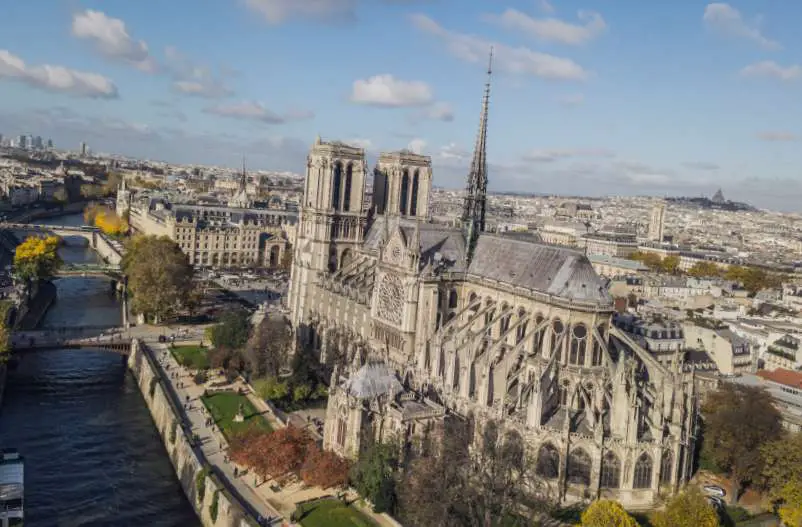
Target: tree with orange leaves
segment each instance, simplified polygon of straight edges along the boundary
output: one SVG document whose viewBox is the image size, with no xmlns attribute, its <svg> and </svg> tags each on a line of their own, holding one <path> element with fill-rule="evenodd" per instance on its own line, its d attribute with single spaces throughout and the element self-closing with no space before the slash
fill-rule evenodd
<svg viewBox="0 0 802 527">
<path fill-rule="evenodd" d="M 322 451 L 316 446 L 312 446 L 307 453 L 307 455 L 300 472 L 300 476 L 306 485 L 320 487 L 324 489 L 341 486 L 345 485 L 348 479 L 349 467 L 349 462 L 332 451 Z"/>
<path fill-rule="evenodd" d="M 313 441 L 306 431 L 292 426 L 288 426 L 269 433 L 251 431 L 236 439 L 232 445 L 231 459 L 240 464 L 248 467 L 263 478 L 280 478 L 292 473 L 296 473 L 300 471 L 307 453 L 313 446 Z"/>
</svg>

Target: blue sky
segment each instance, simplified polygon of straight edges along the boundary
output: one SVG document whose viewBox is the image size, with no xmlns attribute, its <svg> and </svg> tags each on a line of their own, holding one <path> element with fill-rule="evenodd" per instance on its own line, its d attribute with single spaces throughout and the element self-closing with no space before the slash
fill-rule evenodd
<svg viewBox="0 0 802 527">
<path fill-rule="evenodd" d="M 252 166 L 302 172 L 306 152 L 316 135 L 365 145 L 372 158 L 379 151 L 408 147 L 433 156 L 436 185 L 461 187 L 475 136 L 489 46 L 496 48 L 489 131 L 490 186 L 494 189 L 589 195 L 622 194 L 711 195 L 720 185 L 726 196 L 781 210 L 802 210 L 802 105 L 799 98 L 802 79 L 802 3 L 774 0 L 710 3 L 693 1 L 647 2 L 640 0 L 240 0 L 188 1 L 73 0 L 48 2 L 5 2 L 0 20 L 0 133 L 51 136 L 59 147 L 76 147 L 84 139 L 94 149 L 180 162 L 212 163 L 235 166 L 244 153 Z"/>
</svg>

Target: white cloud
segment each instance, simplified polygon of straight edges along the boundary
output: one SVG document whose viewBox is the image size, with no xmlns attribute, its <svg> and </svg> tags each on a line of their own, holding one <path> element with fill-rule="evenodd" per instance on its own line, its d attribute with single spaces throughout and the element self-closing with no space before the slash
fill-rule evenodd
<svg viewBox="0 0 802 527">
<path fill-rule="evenodd" d="M 773 61 L 763 61 L 744 67 L 740 72 L 740 76 L 751 77 L 770 77 L 785 81 L 790 81 L 802 77 L 802 66 L 798 65 L 792 65 L 785 67 L 780 65 Z"/>
<path fill-rule="evenodd" d="M 751 23 L 744 19 L 740 12 L 729 4 L 725 3 L 715 2 L 707 5 L 704 12 L 703 20 L 708 27 L 724 34 L 753 41 L 763 48 L 769 50 L 781 49 L 783 47 L 776 41 L 770 39 L 764 35 L 758 23 Z"/>
<path fill-rule="evenodd" d="M 165 65 L 168 71 L 173 78 L 173 90 L 186 95 L 209 98 L 219 98 L 231 95 L 233 91 L 227 86 L 221 75 L 215 75 L 208 67 L 196 64 L 173 46 L 167 46 L 165 50 Z"/>
<path fill-rule="evenodd" d="M 775 142 L 787 142 L 796 141 L 800 138 L 797 135 L 790 132 L 784 131 L 764 131 L 758 133 L 757 136 L 760 139 L 764 141 Z"/>
<path fill-rule="evenodd" d="M 570 45 L 579 45 L 587 43 L 604 33 L 607 29 L 607 25 L 601 15 L 595 12 L 585 11 L 578 11 L 579 24 L 567 22 L 552 17 L 542 18 L 533 17 L 515 9 L 509 8 L 499 15 L 488 15 L 486 18 L 506 29 L 517 31 L 542 41 L 560 43 Z"/>
<path fill-rule="evenodd" d="M 109 79 L 99 74 L 74 70 L 61 66 L 46 65 L 36 66 L 29 66 L 20 58 L 5 50 L 0 49 L 0 79 L 9 79 L 24 83 L 28 85 L 50 91 L 92 98 L 118 98 L 118 90 L 115 84 Z"/>
<path fill-rule="evenodd" d="M 391 74 L 376 75 L 366 80 L 354 80 L 351 96 L 351 101 L 360 104 L 388 107 L 404 107 L 425 105 L 431 103 L 433 98 L 432 90 L 427 83 L 420 81 L 406 81 L 395 79 Z"/>
<path fill-rule="evenodd" d="M 414 138 L 408 143 L 407 149 L 413 152 L 418 154 L 422 154 L 427 145 L 426 141 L 420 138 Z"/>
<path fill-rule="evenodd" d="M 502 44 L 493 42 L 476 36 L 448 30 L 444 28 L 427 16 L 422 14 L 411 15 L 411 21 L 418 29 L 441 39 L 445 44 L 449 52 L 461 60 L 473 63 L 483 63 L 487 61 L 490 48 L 494 46 L 494 68 L 514 74 L 530 75 L 542 78 L 560 80 L 585 80 L 588 76 L 588 72 L 572 60 L 534 51 L 525 47 L 512 47 Z"/>
<path fill-rule="evenodd" d="M 562 95 L 557 98 L 557 102 L 562 105 L 571 107 L 575 106 L 579 106 L 583 104 L 585 100 L 584 94 L 574 93 L 576 94 L 566 94 Z"/>
<path fill-rule="evenodd" d="M 357 0 L 245 0 L 246 6 L 263 17 L 271 25 L 279 24 L 293 18 L 301 18 L 323 20 L 349 20 L 355 17 Z"/>
<path fill-rule="evenodd" d="M 251 101 L 242 101 L 233 103 L 216 105 L 206 108 L 204 112 L 210 114 L 237 119 L 257 121 L 268 124 L 282 124 L 294 120 L 308 119 L 314 115 L 310 112 L 294 111 L 283 114 L 279 114 L 272 111 L 265 107 L 262 103 Z"/>
<path fill-rule="evenodd" d="M 72 33 L 75 37 L 92 41 L 98 52 L 112 59 L 121 60 L 143 71 L 151 73 L 157 71 L 157 64 L 149 54 L 148 47 L 145 42 L 141 40 L 137 41 L 130 36 L 123 21 L 119 19 L 110 17 L 102 12 L 89 9 L 73 15 L 72 28 Z"/>
<path fill-rule="evenodd" d="M 615 154 L 606 149 L 584 148 L 576 148 L 572 149 L 560 149 L 538 150 L 533 150 L 523 155 L 523 159 L 530 162 L 547 163 L 569 159 L 584 158 L 613 158 Z"/>
<path fill-rule="evenodd" d="M 452 122 L 455 117 L 454 111 L 452 106 L 450 103 L 439 101 L 412 113 L 408 116 L 411 123 L 416 124 L 428 120 L 433 121 Z"/>
</svg>

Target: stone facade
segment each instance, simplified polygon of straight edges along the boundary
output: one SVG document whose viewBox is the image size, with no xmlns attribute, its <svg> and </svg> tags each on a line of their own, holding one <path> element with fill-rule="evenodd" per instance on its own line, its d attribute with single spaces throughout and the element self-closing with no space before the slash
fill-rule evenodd
<svg viewBox="0 0 802 527">
<path fill-rule="evenodd" d="M 127 212 L 132 229 L 148 235 L 166 236 L 175 241 L 195 266 L 217 268 L 255 266 L 274 268 L 280 267 L 295 235 L 296 214 L 281 210 L 182 204 L 173 204 L 160 199 L 143 196 L 134 200 L 124 184 L 118 191 L 117 210 L 120 215 Z"/>
<path fill-rule="evenodd" d="M 309 156 L 306 187 L 291 278 L 289 305 L 301 345 L 310 347 L 333 371 L 323 446 L 351 457 L 358 456 L 365 432 L 378 437 L 399 436 L 409 443 L 436 430 L 446 412 L 474 420 L 479 424 L 492 419 L 523 436 L 538 459 L 538 469 L 566 501 L 606 495 L 633 507 L 650 505 L 661 492 L 671 492 L 689 478 L 694 447 L 695 403 L 692 378 L 680 368 L 661 365 L 635 341 L 612 325 L 613 303 L 587 258 L 576 251 L 481 233 L 469 258 L 464 232 L 427 223 L 425 216 L 388 205 L 384 214 L 363 214 L 360 200 L 365 173 L 363 151 L 342 144 L 316 142 Z M 391 187 L 414 168 L 405 154 L 380 157 L 395 159 L 392 168 L 379 165 Z M 339 186 L 352 189 L 351 208 L 339 207 L 332 191 Z M 415 193 L 416 212 L 428 210 L 428 187 Z M 337 177 L 336 166 L 352 166 L 350 184 Z M 429 166 L 424 157 L 417 164 Z"/>
</svg>

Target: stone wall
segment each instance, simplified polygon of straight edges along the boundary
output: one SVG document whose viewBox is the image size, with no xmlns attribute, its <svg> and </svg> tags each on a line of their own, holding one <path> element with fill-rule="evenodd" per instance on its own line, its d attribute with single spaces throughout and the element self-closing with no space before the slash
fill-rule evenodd
<svg viewBox="0 0 802 527">
<path fill-rule="evenodd" d="M 163 371 L 149 348 L 137 340 L 133 340 L 128 360 L 128 364 L 142 393 L 175 471 L 183 489 L 204 527 L 257 527 L 257 522 L 246 504 L 234 497 L 209 466 L 200 448 L 193 444 L 191 426 L 185 421 L 182 407 L 170 384 L 163 377 Z M 211 518 L 215 500 L 217 511 L 216 519 Z M 199 489 L 202 485 L 204 494 L 199 500 Z"/>
</svg>

